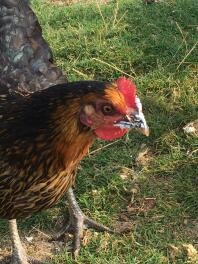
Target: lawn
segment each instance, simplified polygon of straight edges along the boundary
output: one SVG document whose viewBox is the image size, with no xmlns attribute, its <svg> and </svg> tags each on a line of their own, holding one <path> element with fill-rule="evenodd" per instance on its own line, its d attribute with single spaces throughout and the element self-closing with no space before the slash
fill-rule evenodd
<svg viewBox="0 0 198 264">
<path fill-rule="evenodd" d="M 97 141 L 90 151 L 90 155 L 83 160 L 79 169 L 75 192 L 78 200 L 84 212 L 96 220 L 118 230 L 130 231 L 122 235 L 111 235 L 88 231 L 84 233 L 83 244 L 79 257 L 75 262 L 67 250 L 69 237 L 62 241 L 50 243 L 47 238 L 61 227 L 64 218 L 67 214 L 66 199 L 62 200 L 53 208 L 19 222 L 19 230 L 30 254 L 46 259 L 46 263 L 113 264 L 177 264 L 198 263 L 198 209 L 198 137 L 184 133 L 183 128 L 187 123 L 198 118 L 198 0 L 162 0 L 154 4 L 147 5 L 140 0 L 127 0 L 111 1 L 107 3 L 95 2 L 87 4 L 59 5 L 63 1 L 33 0 L 32 4 L 42 26 L 44 35 L 50 44 L 54 54 L 54 59 L 66 74 L 69 81 L 93 79 L 102 80 L 112 80 L 122 75 L 134 80 L 138 88 L 138 92 L 144 106 L 144 110 L 151 132 L 150 137 L 146 138 L 134 131 L 130 132 L 127 137 L 111 143 Z M 0 220 L 0 255 L 8 255 L 10 244 L 6 222 Z"/>
</svg>

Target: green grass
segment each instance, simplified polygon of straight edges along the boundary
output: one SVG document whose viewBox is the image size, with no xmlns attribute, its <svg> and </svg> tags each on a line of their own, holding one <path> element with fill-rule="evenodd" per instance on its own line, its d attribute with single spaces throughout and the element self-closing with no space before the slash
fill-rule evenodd
<svg viewBox="0 0 198 264">
<path fill-rule="evenodd" d="M 198 171 L 198 152 L 194 152 L 198 147 L 198 139 L 184 134 L 182 129 L 184 125 L 198 117 L 198 0 L 163 0 L 157 4 L 147 5 L 138 0 L 125 0 L 113 1 L 106 5 L 87 5 L 77 4 L 65 7 L 54 6 L 45 1 L 32 0 L 33 6 L 42 26 L 45 37 L 49 42 L 54 54 L 55 61 L 63 70 L 70 81 L 86 79 L 111 80 L 123 75 L 133 78 L 137 85 L 139 94 L 142 99 L 145 114 L 151 130 L 151 136 L 147 139 L 131 130 L 128 142 L 124 139 L 85 158 L 81 164 L 82 168 L 78 174 L 76 193 L 82 209 L 86 213 L 101 222 L 113 227 L 116 222 L 124 220 L 134 224 L 131 232 L 122 236 L 92 233 L 89 243 L 83 247 L 77 261 L 73 261 L 70 255 L 66 251 L 55 255 L 50 263 L 131 264 L 165 264 L 174 263 L 178 264 L 197 263 L 195 259 L 190 259 L 183 250 L 175 258 L 171 255 L 170 244 L 181 249 L 183 244 L 196 244 L 198 237 L 198 187 L 197 183 Z M 20 223 L 20 230 L 24 235 L 31 234 L 33 226 L 46 232 L 55 227 L 55 222 L 65 214 L 65 201 L 61 200 L 53 209 L 45 211 Z M 142 201 L 146 198 L 156 198 L 155 206 L 143 213 L 131 213 L 126 210 L 132 197 L 131 188 L 138 188 L 138 192 L 134 194 L 134 202 Z M 152 158 L 143 166 L 136 166 L 135 159 L 142 144 L 146 144 L 152 153 Z M 0 221 L 0 241 L 6 241 L 8 237 L 5 222 Z M 129 176 L 126 180 L 120 177 L 123 167 L 130 168 Z M 102 147 L 108 143 L 97 141 L 92 150 Z"/>
</svg>

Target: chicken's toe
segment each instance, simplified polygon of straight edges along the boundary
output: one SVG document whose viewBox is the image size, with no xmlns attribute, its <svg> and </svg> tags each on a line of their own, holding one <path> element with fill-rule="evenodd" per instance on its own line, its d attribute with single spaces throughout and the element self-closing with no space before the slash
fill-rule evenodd
<svg viewBox="0 0 198 264">
<path fill-rule="evenodd" d="M 117 232 L 87 217 L 81 210 L 77 202 L 73 193 L 72 189 L 69 189 L 67 193 L 67 197 L 69 202 L 69 206 L 70 218 L 69 223 L 67 226 L 63 227 L 61 231 L 55 236 L 54 236 L 53 240 L 58 240 L 62 239 L 65 235 L 67 233 L 69 233 L 73 235 L 73 242 L 72 253 L 74 258 L 76 258 L 79 253 L 81 244 L 81 240 L 83 236 L 83 232 L 84 230 L 89 228 L 94 229 L 98 232 L 118 233 Z"/>
</svg>

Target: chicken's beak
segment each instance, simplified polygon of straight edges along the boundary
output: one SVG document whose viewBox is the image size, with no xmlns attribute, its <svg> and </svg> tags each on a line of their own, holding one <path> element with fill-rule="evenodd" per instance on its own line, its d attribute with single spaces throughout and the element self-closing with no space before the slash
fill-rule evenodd
<svg viewBox="0 0 198 264">
<path fill-rule="evenodd" d="M 134 112 L 134 113 L 130 115 L 126 115 L 124 119 L 120 121 L 115 123 L 114 126 L 121 127 L 119 128 L 126 129 L 135 128 L 141 133 L 146 136 L 149 136 L 149 128 L 147 124 L 143 113 L 141 112 Z"/>
<path fill-rule="evenodd" d="M 125 116 L 125 118 L 120 121 L 115 123 L 114 126 L 120 127 L 122 129 L 127 129 L 134 128 L 138 130 L 141 133 L 146 136 L 149 136 L 149 128 L 146 122 L 144 115 L 142 111 L 134 111 L 133 113 L 129 115 L 129 114 Z"/>
<path fill-rule="evenodd" d="M 133 119 L 136 124 L 137 122 L 137 130 L 141 133 L 146 136 L 149 136 L 149 128 L 148 126 L 145 118 L 143 112 L 141 112 L 133 114 Z M 139 128 L 138 126 L 139 123 Z"/>
<path fill-rule="evenodd" d="M 136 96 L 135 102 L 136 104 L 136 110 L 133 110 L 131 114 L 131 109 L 130 112 L 129 110 L 130 114 L 127 114 L 123 120 L 119 120 L 121 121 L 115 123 L 114 126 L 120 127 L 122 129 L 126 129 L 135 128 L 141 133 L 146 136 L 149 136 L 149 128 L 146 122 L 142 109 L 142 105 L 140 99 Z"/>
<path fill-rule="evenodd" d="M 142 134 L 148 137 L 150 133 L 149 128 L 141 128 L 140 131 Z"/>
</svg>

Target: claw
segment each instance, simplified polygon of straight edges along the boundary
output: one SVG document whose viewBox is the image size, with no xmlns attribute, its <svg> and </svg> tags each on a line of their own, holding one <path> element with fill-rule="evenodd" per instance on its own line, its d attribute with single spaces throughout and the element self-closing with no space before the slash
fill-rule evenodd
<svg viewBox="0 0 198 264">
<path fill-rule="evenodd" d="M 115 233 L 117 232 L 113 230 L 106 226 L 102 224 L 98 223 L 92 219 L 91 219 L 87 217 L 86 216 L 84 222 L 87 228 L 91 228 L 94 229 L 99 232 L 106 232 L 111 233 Z"/>
<path fill-rule="evenodd" d="M 69 202 L 70 220 L 69 224 L 60 231 L 54 238 L 56 240 L 62 239 L 65 235 L 65 233 L 68 233 L 73 234 L 73 247 L 72 254 L 74 259 L 76 259 L 79 253 L 81 245 L 81 241 L 83 236 L 83 230 L 89 228 L 94 229 L 98 232 L 118 233 L 117 232 L 101 224 L 100 224 L 84 215 L 75 199 L 72 189 L 69 189 L 67 193 L 67 197 Z"/>
<path fill-rule="evenodd" d="M 118 233 L 110 228 L 98 223 L 95 221 L 87 217 L 81 212 L 79 214 L 79 218 L 75 216 L 75 218 L 73 218 L 73 221 L 69 223 L 66 227 L 62 228 L 62 229 L 54 238 L 53 236 L 53 240 L 62 240 L 66 233 L 74 234 L 73 235 L 73 241 L 72 254 L 74 259 L 76 259 L 79 254 L 81 245 L 81 241 L 83 237 L 83 230 L 91 228 L 91 229 L 95 229 L 98 232 L 103 232 L 114 233 Z"/>
</svg>

